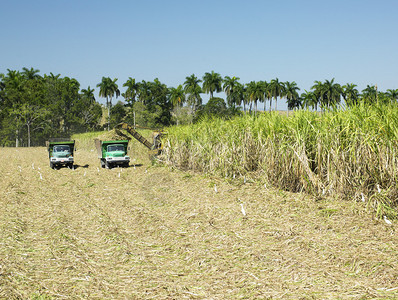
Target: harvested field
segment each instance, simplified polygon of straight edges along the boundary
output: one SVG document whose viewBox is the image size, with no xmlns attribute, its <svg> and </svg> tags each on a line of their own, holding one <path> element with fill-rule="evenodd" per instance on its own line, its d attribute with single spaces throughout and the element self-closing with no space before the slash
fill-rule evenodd
<svg viewBox="0 0 398 300">
<path fill-rule="evenodd" d="M 136 158 L 129 169 L 100 169 L 95 150 L 77 145 L 78 149 L 75 155 L 76 169 L 49 169 L 46 148 L 0 148 L 0 191 L 0 299 L 51 299 L 74 298 L 97 299 L 117 298 L 144 299 L 331 299 L 398 299 L 398 240 L 395 227 L 373 217 L 373 212 L 366 211 L 366 203 L 317 198 L 302 194 L 267 188 L 257 183 L 227 181 L 151 165 L 143 147 L 133 147 L 132 157 Z M 241 210 L 242 203 L 246 216 Z"/>
</svg>

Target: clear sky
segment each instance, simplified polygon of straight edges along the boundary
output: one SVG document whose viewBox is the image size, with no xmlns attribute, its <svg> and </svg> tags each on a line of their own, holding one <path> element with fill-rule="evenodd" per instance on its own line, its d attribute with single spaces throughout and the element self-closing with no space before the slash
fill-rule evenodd
<svg viewBox="0 0 398 300">
<path fill-rule="evenodd" d="M 280 81 L 296 81 L 302 92 L 310 89 L 315 80 L 335 79 L 339 84 L 356 83 L 360 91 L 368 85 L 377 84 L 380 91 L 398 88 L 398 0 L 338 0 L 333 1 L 311 0 L 286 0 L 282 1 L 254 0 L 203 0 L 199 1 L 181 0 L 112 0 L 0 0 L 0 73 L 6 73 L 8 69 L 21 71 L 23 67 L 39 69 L 41 75 L 52 73 L 75 78 L 81 83 L 81 88 L 95 88 L 104 76 L 118 79 L 119 88 L 124 92 L 123 83 L 130 77 L 140 80 L 152 81 L 157 78 L 171 88 L 184 83 L 186 76 L 193 74 L 200 78 L 206 73 L 213 70 L 223 76 L 238 76 L 242 84 L 255 80 L 269 80 L 278 77 Z"/>
</svg>

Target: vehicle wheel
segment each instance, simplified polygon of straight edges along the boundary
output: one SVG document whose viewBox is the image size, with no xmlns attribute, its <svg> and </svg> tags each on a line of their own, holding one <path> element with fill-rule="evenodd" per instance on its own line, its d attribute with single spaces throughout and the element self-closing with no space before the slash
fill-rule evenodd
<svg viewBox="0 0 398 300">
<path fill-rule="evenodd" d="M 123 167 L 128 168 L 129 166 L 129 162 L 125 162 L 127 163 L 124 163 Z"/>
<path fill-rule="evenodd" d="M 68 166 L 69 169 L 73 169 L 73 163 L 69 163 Z"/>
<path fill-rule="evenodd" d="M 50 163 L 50 168 L 53 169 L 54 169 L 54 165 L 51 161 Z"/>
<path fill-rule="evenodd" d="M 106 169 L 111 169 L 111 164 L 109 162 L 105 162 L 105 165 Z"/>
<path fill-rule="evenodd" d="M 100 160 L 101 168 L 105 168 L 105 164 L 103 160 Z"/>
</svg>

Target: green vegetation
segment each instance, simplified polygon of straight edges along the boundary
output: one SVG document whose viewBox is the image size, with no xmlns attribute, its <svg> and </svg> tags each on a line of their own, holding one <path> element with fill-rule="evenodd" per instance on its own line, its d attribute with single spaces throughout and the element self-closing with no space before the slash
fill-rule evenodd
<svg viewBox="0 0 398 300">
<path fill-rule="evenodd" d="M 20 146 L 43 145 L 47 137 L 69 137 L 71 134 L 112 128 L 122 121 L 147 127 L 160 127 L 195 123 L 204 117 L 213 116 L 228 118 L 241 114 L 242 107 L 245 113 L 257 113 L 259 103 L 264 103 L 264 112 L 268 101 L 271 113 L 273 99 L 275 104 L 274 110 L 277 111 L 277 100 L 283 99 L 288 103 L 288 110 L 311 109 L 317 111 L 319 107 L 323 110 L 334 108 L 345 108 L 361 104 L 371 105 L 375 103 L 387 105 L 398 101 L 398 89 L 389 89 L 385 92 L 378 91 L 376 86 L 368 86 L 360 93 L 352 83 L 341 85 L 331 80 L 315 81 L 310 91 L 299 94 L 300 89 L 295 82 L 283 82 L 276 78 L 269 81 L 252 81 L 246 84 L 242 84 L 239 77 L 222 76 L 214 71 L 206 72 L 200 80 L 195 74 L 186 77 L 184 83 L 175 87 L 168 87 L 155 78 L 153 82 L 142 81 L 138 82 L 131 76 L 123 85 L 125 92 L 121 92 L 117 83 L 117 78 L 102 77 L 101 82 L 97 84 L 100 96 L 106 98 L 106 108 L 97 103 L 94 94 L 95 90 L 88 87 L 79 91 L 80 85 L 76 79 L 53 74 L 40 76 L 39 70 L 23 68 L 22 72 L 8 69 L 7 74 L 0 74 L 0 146 Z M 204 106 L 202 102 L 202 93 L 210 94 L 210 100 Z M 112 106 L 112 99 L 121 95 L 125 99 Z M 226 97 L 213 97 L 214 93 L 224 92 Z"/>
<path fill-rule="evenodd" d="M 276 113 L 262 113 L 257 116 L 246 115 L 228 120 L 204 118 L 200 123 L 189 126 L 173 127 L 169 129 L 168 144 L 164 152 L 168 163 L 183 169 L 189 169 L 209 174 L 214 174 L 230 179 L 244 179 L 252 177 L 289 191 L 305 191 L 322 195 L 341 195 L 346 198 L 357 200 L 365 199 L 377 212 L 379 216 L 386 215 L 395 218 L 395 213 L 389 207 L 396 207 L 398 190 L 396 186 L 398 163 L 397 159 L 398 109 L 397 105 L 384 105 L 380 104 L 370 105 L 361 104 L 354 106 L 347 110 L 328 110 L 324 112 L 298 111 L 289 117 Z"/>
<path fill-rule="evenodd" d="M 80 91 L 80 83 L 75 79 L 52 74 L 43 76 L 38 75 L 39 70 L 23 68 L 23 72 L 9 70 L 6 75 L 0 74 L 0 146 L 31 146 L 44 145 L 44 141 L 51 137 L 68 137 L 71 133 L 89 131 L 99 128 L 99 123 L 102 113 L 101 106 L 94 99 L 94 90 L 89 87 Z"/>
</svg>

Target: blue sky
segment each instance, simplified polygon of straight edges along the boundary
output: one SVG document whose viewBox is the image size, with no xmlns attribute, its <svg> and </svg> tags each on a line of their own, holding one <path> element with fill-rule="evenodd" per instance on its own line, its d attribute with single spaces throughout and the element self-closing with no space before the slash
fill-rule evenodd
<svg viewBox="0 0 398 300">
<path fill-rule="evenodd" d="M 152 81 L 155 77 L 170 87 L 184 83 L 185 77 L 194 74 L 201 78 L 205 72 L 215 71 L 223 76 L 238 76 L 241 83 L 278 78 L 282 81 L 296 81 L 302 92 L 310 89 L 315 80 L 335 79 L 339 84 L 356 83 L 360 91 L 368 85 L 378 84 L 379 90 L 398 89 L 398 1 L 388 0 L 371 1 L 361 0 L 314 1 L 310 0 L 261 1 L 257 0 L 205 0 L 201 1 L 177 0 L 128 1 L 124 0 L 105 1 L 101 0 L 0 0 L 0 73 L 6 73 L 7 69 L 20 70 L 24 67 L 40 69 L 40 75 L 52 73 L 75 78 L 81 83 L 81 88 L 95 88 L 103 76 L 117 78 L 120 89 L 124 92 L 123 83 L 130 77 L 140 80 Z"/>
</svg>

